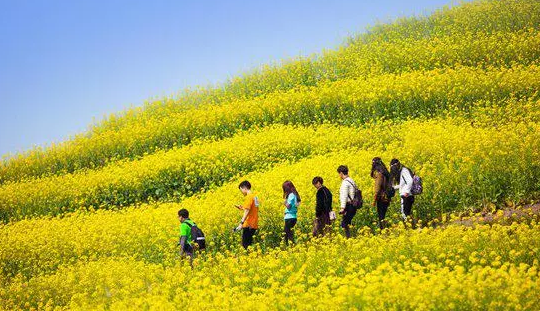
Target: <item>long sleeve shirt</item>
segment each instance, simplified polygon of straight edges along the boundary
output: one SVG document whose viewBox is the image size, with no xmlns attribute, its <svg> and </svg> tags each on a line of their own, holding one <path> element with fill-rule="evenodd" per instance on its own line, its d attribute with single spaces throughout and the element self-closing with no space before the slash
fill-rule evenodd
<svg viewBox="0 0 540 311">
<path fill-rule="evenodd" d="M 397 185 L 393 188 L 399 189 L 400 196 L 404 196 L 406 194 L 411 195 L 411 190 L 413 182 L 413 177 L 408 168 L 403 167 L 400 174 L 400 181 L 399 185 Z"/>
<path fill-rule="evenodd" d="M 325 213 L 329 213 L 332 209 L 332 195 L 330 191 L 326 187 L 322 186 L 317 192 L 316 197 L 316 217 L 320 217 Z"/>
<path fill-rule="evenodd" d="M 356 185 L 353 179 L 349 177 L 347 177 L 347 178 L 343 180 L 340 189 L 340 203 L 341 209 L 345 209 L 347 203 L 350 203 L 354 197 L 354 194 Z"/>
</svg>

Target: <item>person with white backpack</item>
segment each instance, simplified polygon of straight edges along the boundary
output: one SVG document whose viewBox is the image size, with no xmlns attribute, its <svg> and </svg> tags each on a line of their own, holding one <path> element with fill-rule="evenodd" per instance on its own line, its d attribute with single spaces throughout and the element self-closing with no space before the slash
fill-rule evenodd
<svg viewBox="0 0 540 311">
<path fill-rule="evenodd" d="M 405 221 L 406 221 L 408 217 L 412 217 L 412 208 L 415 201 L 415 195 L 422 193 L 422 181 L 419 176 L 415 175 L 410 169 L 402 165 L 399 160 L 394 158 L 390 163 L 390 170 L 394 187 L 399 193 L 401 197 L 401 214 Z M 414 225 L 414 218 L 413 220 L 413 227 Z"/>
</svg>

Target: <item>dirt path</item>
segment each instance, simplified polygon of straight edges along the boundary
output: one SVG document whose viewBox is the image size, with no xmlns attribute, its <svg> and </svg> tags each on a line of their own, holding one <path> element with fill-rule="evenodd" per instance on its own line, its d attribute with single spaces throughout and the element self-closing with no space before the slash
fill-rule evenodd
<svg viewBox="0 0 540 311">
<path fill-rule="evenodd" d="M 471 226 L 476 223 L 492 223 L 503 220 L 510 219 L 530 218 L 533 215 L 540 215 L 540 203 L 536 203 L 513 208 L 506 208 L 494 213 L 490 212 L 488 213 L 484 213 L 480 216 L 465 217 L 460 220 L 457 220 L 453 223 L 467 226 Z M 502 214 L 499 212 L 502 211 Z"/>
</svg>

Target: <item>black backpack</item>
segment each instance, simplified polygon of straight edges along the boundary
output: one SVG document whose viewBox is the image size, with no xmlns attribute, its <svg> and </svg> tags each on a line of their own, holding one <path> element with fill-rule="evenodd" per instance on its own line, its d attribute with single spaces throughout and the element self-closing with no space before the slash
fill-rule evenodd
<svg viewBox="0 0 540 311">
<path fill-rule="evenodd" d="M 385 187 L 384 191 L 386 196 L 389 200 L 393 198 L 394 197 L 396 192 L 389 177 L 385 175 L 384 176 Z"/>
<path fill-rule="evenodd" d="M 191 228 L 191 232 L 192 240 L 196 243 L 197 243 L 199 247 L 197 247 L 201 250 L 206 248 L 205 237 L 205 236 L 202 230 L 195 224 L 192 225 L 186 222 L 185 223 Z"/>
<path fill-rule="evenodd" d="M 347 180 L 354 188 L 354 197 L 351 200 L 350 195 L 349 198 L 351 201 L 351 205 L 356 209 L 358 209 L 362 207 L 363 205 L 363 201 L 362 194 L 361 190 L 357 188 L 355 184 L 354 184 L 348 180 Z"/>
</svg>

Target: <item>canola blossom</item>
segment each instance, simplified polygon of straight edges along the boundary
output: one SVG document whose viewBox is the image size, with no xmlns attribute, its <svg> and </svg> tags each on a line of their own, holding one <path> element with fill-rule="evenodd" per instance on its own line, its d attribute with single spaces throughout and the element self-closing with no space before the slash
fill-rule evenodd
<svg viewBox="0 0 540 311">
<path fill-rule="evenodd" d="M 477 17 L 476 23 L 458 32 L 458 28 L 446 26 L 457 18 L 435 20 L 427 23 L 434 23 L 422 32 L 400 39 L 392 39 L 392 34 L 400 28 L 378 32 L 379 38 L 365 43 L 363 39 L 354 40 L 342 49 L 324 54 L 318 61 L 301 60 L 248 77 L 237 83 L 233 82 L 229 92 L 245 95 L 224 96 L 228 99 L 209 101 L 230 105 L 235 103 L 235 109 L 243 102 L 280 94 L 300 88 L 316 87 L 345 79 L 362 79 L 373 77 L 404 74 L 409 72 L 470 66 L 479 68 L 496 67 L 526 66 L 536 63 L 540 55 L 540 36 L 538 30 L 539 22 L 534 12 L 540 12 L 539 4 L 516 3 L 508 4 L 503 11 L 492 0 L 478 5 L 494 15 L 488 24 L 478 11 L 472 18 Z M 210 109 L 217 105 L 189 105 L 193 109 L 182 107 L 174 99 L 157 101 L 155 110 L 149 107 L 148 111 L 161 111 L 148 117 L 135 118 L 136 122 L 128 122 L 128 126 L 114 127 L 108 130 L 95 130 L 63 143 L 51 146 L 43 150 L 38 148 L 23 154 L 15 155 L 0 165 L 0 181 L 15 180 L 25 177 L 74 171 L 82 168 L 102 166 L 119 158 L 132 157 L 153 151 L 157 148 L 170 148 L 176 145 L 189 143 L 191 137 L 184 132 L 177 132 L 178 128 L 168 128 L 167 119 L 175 118 L 176 112 L 187 114 L 201 106 Z M 250 119 L 235 119 L 233 130 L 245 128 Z M 148 131 L 139 132 L 144 128 L 161 128 L 158 135 Z M 202 135 L 216 135 L 215 131 L 201 129 Z M 520 19 L 508 13 L 514 8 L 514 14 L 524 12 Z M 189 102 L 199 102 L 199 96 L 195 95 Z M 232 129 L 226 128 L 220 135 L 227 133 Z M 409 26 L 417 24 L 412 20 Z M 165 109 L 159 109 L 163 102 Z M 462 23 L 470 19 L 463 18 Z M 389 38 L 383 39 L 387 33 Z M 438 31 L 442 28 L 448 31 Z"/>
<path fill-rule="evenodd" d="M 230 231 L 241 217 L 233 206 L 242 200 L 237 187 L 240 179 L 250 179 L 261 200 L 261 247 L 269 249 L 280 245 L 282 228 L 282 199 L 281 184 L 288 179 L 293 181 L 303 196 L 303 202 L 299 212 L 298 232 L 310 233 L 314 211 L 314 189 L 310 182 L 313 176 L 322 175 L 328 187 L 335 192 L 339 189 L 339 181 L 335 169 L 342 164 L 349 164 L 353 178 L 364 192 L 366 206 L 355 218 L 354 227 L 372 226 L 376 219 L 370 200 L 373 196 L 373 181 L 369 175 L 371 160 L 374 156 L 381 156 L 386 162 L 398 155 L 403 162 L 424 178 L 426 189 L 415 208 L 415 216 L 426 221 L 447 212 L 473 210 L 481 206 L 492 208 L 496 204 L 513 204 L 522 200 L 533 199 L 540 188 L 538 170 L 529 169 L 540 165 L 539 158 L 540 143 L 538 122 L 480 127 L 471 126 L 469 121 L 443 120 L 431 120 L 427 121 L 411 120 L 405 128 L 392 128 L 390 132 L 403 139 L 392 141 L 384 151 L 352 149 L 305 159 L 295 163 L 283 163 L 263 172 L 254 172 L 206 193 L 188 198 L 179 203 L 152 204 L 128 208 L 122 211 L 103 211 L 68 214 L 61 218 L 28 219 L 2 226 L 0 243 L 7 246 L 0 251 L 0 266 L 6 275 L 22 274 L 28 276 L 49 272 L 64 264 L 87 258 L 105 257 L 131 254 L 138 259 L 153 262 L 163 262 L 176 256 L 177 225 L 176 212 L 182 208 L 187 208 L 195 220 L 206 232 L 213 251 L 229 250 L 234 252 L 240 247 L 239 236 Z M 390 221 L 399 221 L 399 200 L 394 200 L 389 212 Z M 333 205 L 337 207 L 337 195 Z"/>
<path fill-rule="evenodd" d="M 428 16 L 405 18 L 372 27 L 334 50 L 261 68 L 232 79 L 223 85 L 187 91 L 177 97 L 158 99 L 103 120 L 82 134 L 58 144 L 8 157 L 0 165 L 0 310 L 169 310 L 181 308 L 196 310 L 337 310 L 365 309 L 384 310 L 536 310 L 540 304 L 540 86 L 540 2 L 520 0 L 479 0 L 444 8 Z M 373 157 L 380 157 L 387 164 L 395 157 L 423 178 L 424 192 L 416 196 L 412 211 L 415 225 L 401 218 L 399 196 L 394 197 L 387 213 L 388 228 L 379 230 L 374 202 L 374 181 L 370 176 Z M 352 177 L 363 193 L 364 204 L 352 221 L 352 238 L 346 240 L 337 220 L 324 237 L 312 237 L 316 190 L 310 181 L 319 175 L 333 194 L 333 211 L 338 211 L 340 179 L 335 169 L 342 164 L 348 165 Z M 242 216 L 235 206 L 244 200 L 237 184 L 248 179 L 259 201 L 259 229 L 248 251 L 241 246 L 241 234 L 233 231 Z M 178 254 L 179 225 L 178 210 L 185 208 L 206 235 L 207 249 L 190 262 Z M 284 212 L 282 183 L 291 179 L 301 196 L 294 243 L 286 245 L 283 239 Z"/>
<path fill-rule="evenodd" d="M 449 108 L 469 109 L 471 102 L 478 100 L 500 101 L 504 106 L 504 99 L 511 96 L 526 97 L 535 95 L 540 86 L 540 68 L 536 65 L 505 68 L 494 68 L 488 69 L 464 67 L 424 72 L 418 71 L 397 75 L 386 75 L 364 80 L 345 80 L 319 86 L 315 88 L 301 88 L 285 93 L 270 94 L 262 98 L 248 101 L 232 102 L 224 105 L 190 109 L 155 122 L 135 124 L 116 132 L 111 132 L 80 139 L 77 144 L 66 148 L 52 149 L 48 156 L 35 158 L 27 157 L 11 161 L 8 166 L 0 167 L 0 179 L 9 180 L 74 171 L 87 167 L 92 168 L 102 166 L 126 157 L 133 158 L 156 152 L 157 148 L 166 149 L 192 142 L 193 139 L 212 137 L 221 138 L 234 135 L 238 131 L 275 124 L 319 124 L 328 122 L 349 125 L 358 125 L 381 118 L 398 120 L 414 117 L 442 114 Z"/>
<path fill-rule="evenodd" d="M 429 38 L 444 37 L 465 33 L 478 37 L 486 36 L 494 32 L 509 33 L 527 29 L 537 29 L 540 24 L 540 5 L 534 1 L 483 1 L 468 2 L 457 6 L 440 9 L 428 16 L 402 18 L 389 23 L 379 24 L 369 28 L 369 31 L 348 39 L 346 47 L 341 47 L 336 51 L 324 51 L 322 55 L 282 62 L 274 66 L 265 66 L 232 79 L 222 86 L 211 88 L 199 88 L 187 91 L 178 98 L 165 98 L 149 102 L 144 108 L 136 107 L 101 121 L 92 127 L 91 134 L 101 133 L 108 130 L 117 130 L 128 124 L 144 122 L 148 119 L 168 117 L 173 112 L 181 111 L 193 105 L 216 104 L 234 100 L 252 98 L 272 92 L 288 90 L 299 85 L 312 85 L 318 82 L 339 78 L 335 69 L 335 54 L 340 54 L 347 50 L 347 46 L 356 46 L 365 45 L 366 55 L 379 55 L 387 52 L 381 49 L 373 53 L 370 48 L 371 44 L 382 42 L 394 42 L 397 46 L 404 40 L 416 40 Z M 421 51 L 421 45 L 410 44 L 411 48 L 418 47 L 414 52 Z M 407 56 L 412 63 L 410 56 L 417 53 L 411 53 Z M 524 48 L 534 48 L 523 44 Z M 468 54 L 462 59 L 469 59 Z"/>
<path fill-rule="evenodd" d="M 357 148 L 375 150 L 385 150 L 390 142 L 401 139 L 395 133 L 408 132 L 417 123 L 405 122 L 401 124 L 392 122 L 380 122 L 366 125 L 359 128 L 327 125 L 304 127 L 282 126 L 274 126 L 236 135 L 231 138 L 217 141 L 201 140 L 186 147 L 157 152 L 135 161 L 121 161 L 110 165 L 102 169 L 88 170 L 76 173 L 31 180 L 17 183 L 10 183 L 0 186 L 0 216 L 6 222 L 41 215 L 55 215 L 79 209 L 97 209 L 118 208 L 154 200 L 165 201 L 178 200 L 202 190 L 218 186 L 234 177 L 254 171 L 267 169 L 277 163 L 285 161 L 297 161 L 305 157 L 334 151 L 338 148 Z M 455 106 L 447 110 L 446 114 L 465 116 L 479 126 L 483 122 L 492 126 L 495 121 L 489 120 L 482 121 L 482 117 L 487 115 L 498 122 L 503 123 L 522 121 L 534 122 L 540 120 L 540 110 L 535 94 L 528 100 L 509 99 L 504 101 L 489 102 L 483 101 L 467 104 L 467 109 Z"/>
<path fill-rule="evenodd" d="M 53 308 L 131 310 L 148 308 L 169 309 L 182 305 L 194 310 L 223 309 L 313 309 L 318 310 L 359 308 L 376 309 L 465 309 L 472 310 L 499 309 L 533 309 L 540 301 L 537 290 L 540 285 L 539 257 L 540 253 L 540 227 L 538 215 L 532 215 L 531 221 L 506 224 L 476 224 L 471 227 L 451 225 L 442 229 L 425 228 L 415 231 L 395 228 L 375 237 L 367 231 L 356 239 L 346 240 L 339 236 L 319 239 L 284 250 L 276 249 L 263 254 L 259 248 L 246 255 L 233 256 L 223 253 L 196 259 L 192 271 L 185 261 L 172 260 L 164 265 L 143 262 L 126 255 L 121 257 L 85 260 L 61 268 L 54 273 L 37 277 L 28 281 L 18 278 L 0 290 L 2 306 L 6 308 Z"/>
<path fill-rule="evenodd" d="M 369 139 L 375 129 L 362 130 L 353 128 L 324 125 L 319 127 L 300 128 L 291 126 L 276 126 L 238 135 L 232 138 L 219 141 L 199 141 L 187 147 L 157 152 L 139 160 L 118 162 L 103 169 L 63 175 L 4 185 L 0 187 L 0 213 L 6 221 L 13 221 L 26 217 L 41 215 L 55 215 L 79 209 L 117 208 L 154 200 L 180 199 L 198 192 L 202 189 L 212 188 L 234 177 L 256 170 L 269 169 L 273 164 L 285 161 L 295 161 L 305 157 L 331 151 L 333 142 L 346 147 L 362 147 L 374 143 Z M 287 133 L 288 138 L 283 140 L 283 133 Z"/>
</svg>

